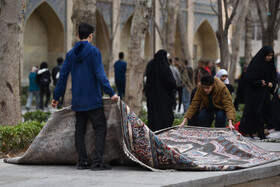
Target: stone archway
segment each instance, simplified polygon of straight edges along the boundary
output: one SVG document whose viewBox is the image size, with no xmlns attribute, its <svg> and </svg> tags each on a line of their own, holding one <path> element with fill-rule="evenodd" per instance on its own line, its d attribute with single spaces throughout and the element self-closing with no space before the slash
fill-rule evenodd
<svg viewBox="0 0 280 187">
<path fill-rule="evenodd" d="M 198 28 L 195 34 L 194 41 L 194 48 L 193 52 L 194 62 L 196 62 L 201 59 L 208 60 L 216 60 L 218 57 L 218 46 L 215 34 L 211 26 L 207 20 L 205 20 Z"/>
<path fill-rule="evenodd" d="M 101 15 L 97 9 L 96 14 L 96 45 L 100 51 L 101 52 L 104 69 L 106 73 L 106 75 L 109 75 L 109 57 L 108 59 L 109 51 L 109 46 L 107 45 L 110 45 L 109 32 L 108 27 L 104 19 L 103 18 L 102 13 Z"/>
<path fill-rule="evenodd" d="M 128 59 L 128 48 L 129 42 L 130 30 L 132 23 L 133 15 L 131 15 L 124 24 L 121 31 L 120 44 L 120 51 L 124 52 L 125 56 L 125 59 L 123 60 L 127 61 Z M 144 54 L 146 64 L 152 57 L 153 59 L 154 54 L 151 54 L 150 41 L 151 37 L 149 32 L 146 33 L 145 41 L 145 45 Z"/>
<path fill-rule="evenodd" d="M 33 11 L 27 19 L 24 30 L 24 42 L 23 55 L 24 61 L 22 67 L 22 80 L 21 78 L 23 84 L 28 84 L 28 80 L 29 70 L 33 65 L 39 66 L 41 62 L 46 61 L 49 66 L 50 71 L 56 64 L 56 59 L 59 57 L 64 57 L 64 31 L 63 26 L 59 18 L 51 6 L 47 2 L 43 2 Z"/>
</svg>

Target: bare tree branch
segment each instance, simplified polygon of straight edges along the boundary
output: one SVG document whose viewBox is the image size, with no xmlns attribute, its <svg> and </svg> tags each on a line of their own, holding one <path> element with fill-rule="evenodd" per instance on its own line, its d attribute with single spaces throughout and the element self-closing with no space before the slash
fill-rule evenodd
<svg viewBox="0 0 280 187">
<path fill-rule="evenodd" d="M 225 29 L 223 30 L 227 31 L 228 30 L 230 25 L 231 25 L 231 23 L 236 13 L 237 8 L 239 3 L 239 0 L 236 0 L 236 1 L 231 14 L 229 18 L 228 15 L 227 16 L 227 17 L 225 25 Z M 227 5 L 226 0 L 224 0 L 225 11 L 226 13 L 227 14 Z M 241 8 L 243 8 L 242 6 Z"/>
<path fill-rule="evenodd" d="M 212 2 L 212 0 L 210 0 L 211 9 L 214 11 L 217 16 L 219 16 L 218 12 L 214 9 Z"/>
<path fill-rule="evenodd" d="M 265 31 L 265 28 L 263 19 L 261 10 L 258 0 L 255 0 L 257 7 L 257 11 L 259 16 L 260 22 L 261 23 L 262 33 L 266 32 Z"/>
<path fill-rule="evenodd" d="M 226 21 L 227 20 L 229 19 L 228 12 L 228 7 L 227 0 L 223 0 L 224 4 L 224 9 L 226 17 Z"/>
<path fill-rule="evenodd" d="M 153 20 L 156 28 L 160 37 L 161 41 L 164 41 L 165 40 L 163 36 L 163 34 L 160 28 L 160 27 L 156 21 L 154 17 L 152 17 Z"/>
</svg>

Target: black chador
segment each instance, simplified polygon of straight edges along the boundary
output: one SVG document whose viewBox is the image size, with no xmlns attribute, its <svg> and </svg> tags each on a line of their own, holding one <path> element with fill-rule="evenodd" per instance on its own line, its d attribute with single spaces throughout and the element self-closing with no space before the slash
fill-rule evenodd
<svg viewBox="0 0 280 187">
<path fill-rule="evenodd" d="M 274 91 L 277 81 L 276 70 L 274 62 L 274 56 L 270 61 L 266 61 L 266 57 L 274 53 L 273 49 L 269 45 L 261 48 L 251 61 L 248 67 L 246 72 L 247 90 L 245 102 L 245 106 L 239 129 L 243 133 L 252 135 L 257 132 L 259 137 L 262 139 L 265 138 L 264 131 L 264 124 L 269 122 L 270 95 Z M 271 82 L 273 86 L 271 89 L 268 85 L 269 82 Z M 264 80 L 266 84 L 264 87 L 262 84 L 262 80 Z"/>
<path fill-rule="evenodd" d="M 176 89 L 176 82 L 169 67 L 167 59 L 167 52 L 164 50 L 160 50 L 154 55 L 154 59 L 148 63 L 147 67 L 146 72 L 147 79 L 145 89 L 147 99 L 148 117 L 148 125 L 151 130 L 155 131 L 172 126 L 174 118 L 173 113 L 172 107 L 174 102 L 174 95 L 173 89 Z"/>
</svg>

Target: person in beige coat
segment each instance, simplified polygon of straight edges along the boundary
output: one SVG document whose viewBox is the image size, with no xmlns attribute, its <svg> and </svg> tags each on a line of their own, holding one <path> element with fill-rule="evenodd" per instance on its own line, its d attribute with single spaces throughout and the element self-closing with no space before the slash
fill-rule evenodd
<svg viewBox="0 0 280 187">
<path fill-rule="evenodd" d="M 215 77 L 215 78 L 211 75 L 206 75 L 202 77 L 190 106 L 186 113 L 183 121 L 180 125 L 180 128 L 186 124 L 187 120 L 192 118 L 200 105 L 199 122 L 199 126 L 206 127 L 210 127 L 215 115 L 215 127 L 226 127 L 226 121 L 228 120 L 230 129 L 232 130 L 235 128 L 232 124 L 235 118 L 235 109 L 232 100 L 231 96 L 226 86 L 222 81 Z"/>
</svg>

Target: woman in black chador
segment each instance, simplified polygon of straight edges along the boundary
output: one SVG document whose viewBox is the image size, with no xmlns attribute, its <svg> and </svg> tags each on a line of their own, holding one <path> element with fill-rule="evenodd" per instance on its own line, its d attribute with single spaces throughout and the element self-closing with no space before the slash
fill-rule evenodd
<svg viewBox="0 0 280 187">
<path fill-rule="evenodd" d="M 265 139 L 264 128 L 264 124 L 269 122 L 270 95 L 274 90 L 277 81 L 276 70 L 274 62 L 274 51 L 270 46 L 266 46 L 261 48 L 251 61 L 248 67 L 246 72 L 247 88 L 247 92 L 245 102 L 245 106 L 239 129 L 239 131 L 243 133 L 248 134 L 252 137 L 252 133 L 253 134 L 257 132 L 260 139 Z"/>
<path fill-rule="evenodd" d="M 173 76 L 168 63 L 167 58 L 167 52 L 164 50 L 160 50 L 154 55 L 154 59 L 148 63 L 147 67 L 146 72 L 147 79 L 145 89 L 147 99 L 148 117 L 148 125 L 151 130 L 155 131 L 172 126 L 174 118 L 173 113 L 172 107 L 174 102 L 174 95 L 173 89 L 176 89 L 176 82 Z"/>
</svg>

